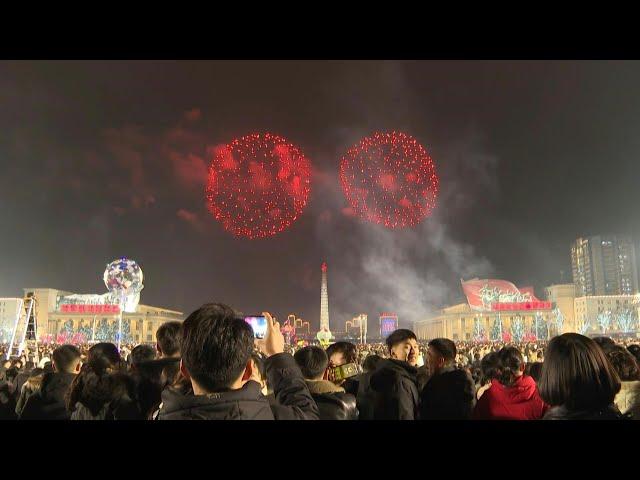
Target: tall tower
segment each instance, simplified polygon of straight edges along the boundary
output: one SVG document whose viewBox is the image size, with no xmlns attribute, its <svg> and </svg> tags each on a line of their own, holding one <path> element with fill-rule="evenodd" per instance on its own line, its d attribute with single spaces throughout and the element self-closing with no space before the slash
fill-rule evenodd
<svg viewBox="0 0 640 480">
<path fill-rule="evenodd" d="M 321 291 L 321 301 L 320 324 L 320 331 L 324 330 L 329 331 L 329 317 L 328 302 L 327 279 L 327 263 L 323 262 L 321 265 L 322 276 Z"/>
</svg>

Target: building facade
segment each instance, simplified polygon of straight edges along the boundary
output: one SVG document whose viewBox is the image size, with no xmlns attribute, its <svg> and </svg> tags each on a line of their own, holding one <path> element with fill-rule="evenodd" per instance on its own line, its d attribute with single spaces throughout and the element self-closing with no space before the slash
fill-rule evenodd
<svg viewBox="0 0 640 480">
<path fill-rule="evenodd" d="M 571 246 L 572 273 L 577 296 L 608 295 L 632 295 L 638 293 L 638 279 L 637 262 L 634 244 L 631 235 L 602 235 L 585 238 L 578 238 Z"/>
<path fill-rule="evenodd" d="M 6 343 L 10 342 L 14 326 L 23 304 L 23 298 L 0 298 L 0 343 Z"/>
</svg>

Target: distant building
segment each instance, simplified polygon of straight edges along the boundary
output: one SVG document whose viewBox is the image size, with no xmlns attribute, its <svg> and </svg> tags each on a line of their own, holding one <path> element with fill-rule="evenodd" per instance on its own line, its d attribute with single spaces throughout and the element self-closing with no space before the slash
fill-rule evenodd
<svg viewBox="0 0 640 480">
<path fill-rule="evenodd" d="M 631 235 L 601 235 L 584 238 L 578 238 L 571 246 L 571 255 L 573 279 L 577 297 L 597 295 L 632 295 L 638 292 L 638 275 L 635 248 Z"/>
<path fill-rule="evenodd" d="M 380 330 L 380 337 L 384 339 L 390 335 L 394 331 L 398 328 L 398 316 L 393 313 L 381 313 L 379 318 Z"/>
<path fill-rule="evenodd" d="M 20 309 L 22 306 L 23 298 L 0 298 L 0 343 L 10 343 L 14 325 Z"/>
</svg>

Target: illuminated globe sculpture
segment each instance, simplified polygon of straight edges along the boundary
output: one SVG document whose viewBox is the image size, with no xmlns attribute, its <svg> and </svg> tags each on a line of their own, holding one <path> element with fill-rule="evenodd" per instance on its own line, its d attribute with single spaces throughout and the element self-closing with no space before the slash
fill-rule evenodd
<svg viewBox="0 0 640 480">
<path fill-rule="evenodd" d="M 107 265 L 103 277 L 104 282 L 111 295 L 113 300 L 120 306 L 120 312 L 118 322 L 117 346 L 119 350 L 122 336 L 122 320 L 123 312 L 135 312 L 138 302 L 139 304 L 140 291 L 144 288 L 143 283 L 143 272 L 139 265 L 133 260 L 123 257 L 113 261 Z"/>
<path fill-rule="evenodd" d="M 318 332 L 316 336 L 317 339 L 320 343 L 323 348 L 326 348 L 329 344 L 331 340 L 332 336 L 331 332 L 324 328 Z"/>
</svg>

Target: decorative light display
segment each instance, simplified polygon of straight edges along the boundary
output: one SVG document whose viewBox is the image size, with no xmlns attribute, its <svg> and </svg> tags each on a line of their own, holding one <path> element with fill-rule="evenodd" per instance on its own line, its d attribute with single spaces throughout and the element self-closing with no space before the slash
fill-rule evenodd
<svg viewBox="0 0 640 480">
<path fill-rule="evenodd" d="M 305 157 L 300 149 L 279 136 L 267 133 L 249 135 L 234 140 L 227 145 L 217 148 L 209 167 L 208 180 L 205 193 L 209 210 L 215 219 L 221 223 L 224 229 L 234 235 L 253 239 L 273 236 L 287 229 L 301 214 L 307 203 L 310 191 L 310 161 Z"/>
<path fill-rule="evenodd" d="M 619 313 L 616 318 L 618 329 L 621 332 L 625 333 L 632 332 L 636 323 L 636 319 L 634 313 L 630 310 L 626 310 L 626 311 Z"/>
<path fill-rule="evenodd" d="M 497 341 L 501 340 L 503 335 L 502 322 L 500 314 L 498 314 L 495 319 L 492 326 L 491 335 L 490 337 L 492 341 Z"/>
<path fill-rule="evenodd" d="M 597 318 L 597 322 L 601 329 L 602 333 L 606 333 L 609 328 L 611 324 L 612 319 L 612 315 L 610 311 L 608 311 L 598 314 Z"/>
<path fill-rule="evenodd" d="M 402 228 L 416 226 L 431 214 L 436 205 L 439 186 L 434 164 L 424 147 L 409 135 L 396 131 L 389 133 L 376 133 L 369 137 L 365 137 L 356 145 L 349 149 L 341 161 L 340 170 L 340 179 L 345 196 L 355 215 L 388 228 Z"/>
<path fill-rule="evenodd" d="M 511 332 L 513 339 L 517 342 L 521 342 L 524 336 L 525 332 L 525 327 L 524 322 L 521 316 L 516 316 L 512 322 L 511 327 Z"/>
<path fill-rule="evenodd" d="M 560 310 L 560 309 L 556 307 L 554 311 L 555 317 L 555 321 L 554 321 L 557 333 L 559 336 L 562 332 L 562 331 L 564 323 L 564 316 Z"/>
<path fill-rule="evenodd" d="M 548 339 L 549 333 L 548 325 L 544 318 L 543 314 L 540 312 L 536 312 L 534 319 L 534 324 L 533 333 L 537 339 Z"/>
<path fill-rule="evenodd" d="M 473 337 L 474 341 L 479 342 L 485 340 L 485 331 L 483 327 L 482 326 L 481 320 L 477 315 L 474 319 L 474 326 Z"/>
<path fill-rule="evenodd" d="M 583 335 L 587 333 L 587 332 L 590 328 L 590 323 L 588 318 L 585 318 L 583 322 L 578 326 L 578 332 Z"/>
</svg>

